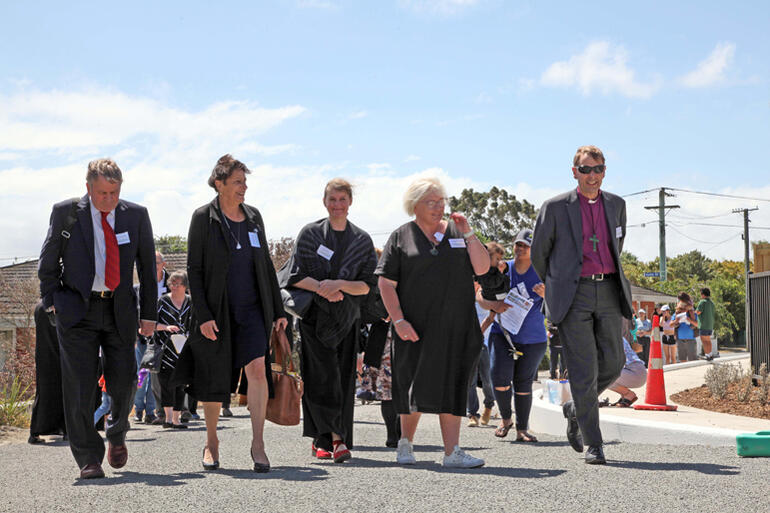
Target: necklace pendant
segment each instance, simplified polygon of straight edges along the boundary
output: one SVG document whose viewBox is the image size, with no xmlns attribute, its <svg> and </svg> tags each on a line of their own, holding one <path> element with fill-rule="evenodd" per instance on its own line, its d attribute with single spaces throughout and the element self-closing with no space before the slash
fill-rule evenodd
<svg viewBox="0 0 770 513">
<path fill-rule="evenodd" d="M 434 247 L 430 250 L 430 254 L 434 256 L 436 256 L 438 255 L 438 251 L 436 247 Z"/>
</svg>

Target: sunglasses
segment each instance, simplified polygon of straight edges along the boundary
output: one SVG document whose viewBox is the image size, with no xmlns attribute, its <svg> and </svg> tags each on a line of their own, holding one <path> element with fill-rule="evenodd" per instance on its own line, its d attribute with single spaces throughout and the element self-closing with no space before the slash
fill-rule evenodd
<svg viewBox="0 0 770 513">
<path fill-rule="evenodd" d="M 592 172 L 596 174 L 600 174 L 604 173 L 606 169 L 606 165 L 598 165 L 596 166 L 579 166 L 576 168 L 579 173 L 586 175 Z"/>
</svg>

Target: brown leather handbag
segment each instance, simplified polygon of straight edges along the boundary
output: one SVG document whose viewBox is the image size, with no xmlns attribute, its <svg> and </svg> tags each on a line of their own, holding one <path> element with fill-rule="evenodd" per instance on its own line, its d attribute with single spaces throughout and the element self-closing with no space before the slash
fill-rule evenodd
<svg viewBox="0 0 770 513">
<path fill-rule="evenodd" d="M 282 330 L 278 331 L 274 329 L 271 334 L 271 345 L 274 363 L 271 365 L 274 396 L 268 400 L 266 419 L 276 424 L 289 426 L 298 425 L 300 421 L 301 399 L 304 389 L 302 379 L 294 369 L 290 354 L 285 354 L 281 348 L 280 339 L 286 339 L 286 333 Z"/>
</svg>

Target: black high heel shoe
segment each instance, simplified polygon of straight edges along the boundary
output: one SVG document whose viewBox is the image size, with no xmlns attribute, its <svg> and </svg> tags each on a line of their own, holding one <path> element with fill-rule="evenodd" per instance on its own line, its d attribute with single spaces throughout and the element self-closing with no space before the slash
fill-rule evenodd
<svg viewBox="0 0 770 513">
<path fill-rule="evenodd" d="M 270 464 L 260 463 L 254 461 L 253 452 L 251 448 L 250 449 L 250 455 L 252 459 L 254 467 L 253 466 L 253 471 L 257 473 L 266 473 L 270 471 Z"/>
<path fill-rule="evenodd" d="M 206 450 L 208 446 L 203 447 L 202 465 L 205 471 L 206 470 L 218 470 L 220 465 L 218 460 L 216 460 L 212 463 L 206 463 L 205 458 L 205 450 Z"/>
</svg>

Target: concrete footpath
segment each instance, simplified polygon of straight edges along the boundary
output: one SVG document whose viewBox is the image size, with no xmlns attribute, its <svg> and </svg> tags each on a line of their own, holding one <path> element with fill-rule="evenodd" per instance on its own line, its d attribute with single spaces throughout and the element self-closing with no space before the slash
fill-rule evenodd
<svg viewBox="0 0 770 513">
<path fill-rule="evenodd" d="M 635 410 L 631 408 L 600 408 L 601 428 L 605 441 L 683 445 L 735 446 L 737 434 L 770 429 L 770 421 L 703 410 L 678 404 L 678 409 L 674 412 Z M 671 395 L 683 390 L 698 387 L 704 384 L 704 375 L 711 366 L 727 363 L 739 364 L 745 369 L 749 364 L 749 353 L 740 353 L 718 358 L 711 362 L 699 361 L 668 365 L 664 367 L 665 388 L 669 404 L 677 404 L 670 400 Z M 532 431 L 564 436 L 566 423 L 563 416 L 561 406 L 552 404 L 543 398 L 543 389 L 536 390 L 530 424 Z M 638 403 L 644 402 L 645 392 L 643 388 L 633 390 L 639 397 Z M 613 402 L 620 396 L 608 390 L 602 397 L 607 396 Z"/>
</svg>

